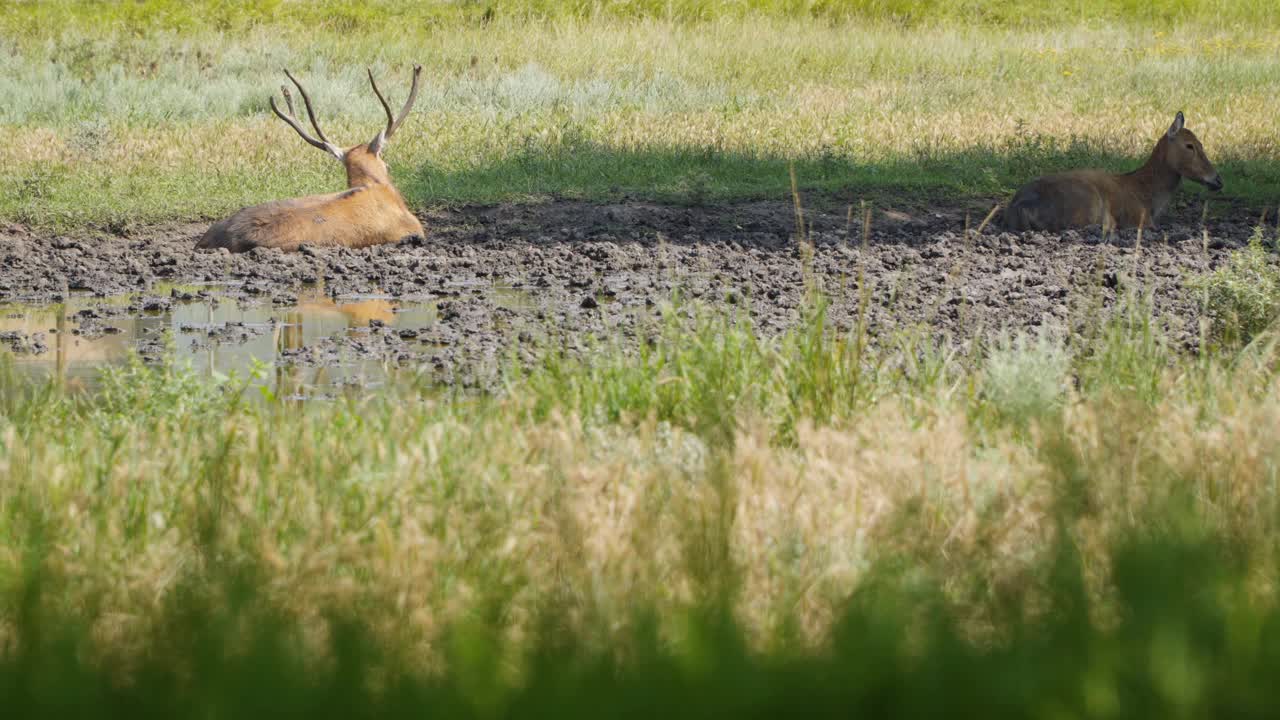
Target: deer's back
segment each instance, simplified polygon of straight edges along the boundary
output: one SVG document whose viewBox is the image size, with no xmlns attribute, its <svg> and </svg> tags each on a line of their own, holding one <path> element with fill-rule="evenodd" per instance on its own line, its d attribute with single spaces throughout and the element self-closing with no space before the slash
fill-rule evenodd
<svg viewBox="0 0 1280 720">
<path fill-rule="evenodd" d="M 244 208 L 228 218 L 211 226 L 198 243 L 199 248 L 225 248 L 232 252 L 242 252 L 258 247 L 273 247 L 292 252 L 302 245 L 360 247 L 397 241 L 406 236 L 423 234 L 422 226 L 407 209 L 393 189 L 358 187 L 336 193 L 276 201 Z"/>
<path fill-rule="evenodd" d="M 1098 170 L 1079 170 L 1044 176 L 1025 185 L 1016 193 L 1005 213 L 1005 227 L 1011 230 L 1060 230 L 1072 227 L 1114 224 L 1118 219 L 1141 215 L 1131 207 L 1136 201 L 1132 193 L 1112 174 Z"/>
</svg>

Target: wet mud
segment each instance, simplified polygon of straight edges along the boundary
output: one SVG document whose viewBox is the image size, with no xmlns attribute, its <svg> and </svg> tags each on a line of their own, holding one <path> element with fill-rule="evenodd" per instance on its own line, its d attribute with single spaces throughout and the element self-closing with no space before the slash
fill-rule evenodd
<svg viewBox="0 0 1280 720">
<path fill-rule="evenodd" d="M 114 343 L 153 357 L 179 347 L 189 354 L 249 348 L 228 362 L 246 364 L 247 357 L 303 369 L 383 366 L 411 367 L 445 383 L 482 386 L 505 360 L 531 361 L 551 343 L 572 353 L 604 338 L 626 342 L 646 335 L 674 296 L 748 315 L 763 333 L 780 333 L 800 321 L 808 271 L 830 299 L 828 317 L 837 331 L 854 327 L 865 288 L 868 333 L 881 338 L 906 328 L 922 328 L 944 342 L 963 343 L 990 332 L 1052 326 L 1067 328 L 1116 303 L 1135 274 L 1154 301 L 1156 316 L 1176 344 L 1193 349 L 1199 335 L 1201 306 L 1185 280 L 1219 265 L 1228 251 L 1246 244 L 1259 215 L 1247 209 L 1217 208 L 1206 215 L 1199 201 L 1184 202 L 1154 232 L 1105 234 L 1099 229 L 1050 233 L 1005 233 L 994 224 L 975 231 L 996 200 L 935 208 L 883 202 L 870 209 L 870 234 L 864 237 L 863 208 L 836 197 L 807 198 L 803 215 L 811 256 L 797 242 L 796 208 L 786 200 L 683 206 L 634 201 L 594 203 L 574 201 L 453 207 L 423 213 L 426 240 L 357 250 L 305 247 L 295 254 L 261 249 L 241 254 L 193 249 L 207 221 L 52 234 L 19 226 L 0 226 L 0 347 L 33 360 L 54 353 L 59 328 L 30 318 L 33 309 L 61 307 L 63 343 Z"/>
</svg>

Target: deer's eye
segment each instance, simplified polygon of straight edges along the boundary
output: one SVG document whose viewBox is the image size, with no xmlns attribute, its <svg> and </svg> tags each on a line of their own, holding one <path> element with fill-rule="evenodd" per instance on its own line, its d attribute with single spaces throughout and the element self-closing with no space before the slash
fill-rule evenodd
<svg viewBox="0 0 1280 720">
<path fill-rule="evenodd" d="M 1187 145 L 1186 143 L 1186 148 L 1189 149 L 1194 150 L 1194 145 L 1189 143 Z"/>
</svg>

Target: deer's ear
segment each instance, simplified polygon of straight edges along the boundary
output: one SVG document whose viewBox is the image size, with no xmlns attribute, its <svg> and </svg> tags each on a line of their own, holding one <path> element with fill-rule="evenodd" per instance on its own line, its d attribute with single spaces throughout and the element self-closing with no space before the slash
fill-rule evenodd
<svg viewBox="0 0 1280 720">
<path fill-rule="evenodd" d="M 379 157 L 385 148 L 385 130 L 380 130 L 376 136 L 368 144 L 368 148 L 370 152 Z"/>
<path fill-rule="evenodd" d="M 1182 111 L 1178 111 L 1172 124 L 1166 133 L 1168 138 L 1172 139 L 1176 137 L 1179 132 L 1184 128 L 1185 122 L 1184 116 Z"/>
</svg>

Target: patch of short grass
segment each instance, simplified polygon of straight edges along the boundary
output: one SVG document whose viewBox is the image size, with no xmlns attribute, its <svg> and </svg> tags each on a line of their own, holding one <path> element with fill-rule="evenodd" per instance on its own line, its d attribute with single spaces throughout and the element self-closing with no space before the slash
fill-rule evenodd
<svg viewBox="0 0 1280 720">
<path fill-rule="evenodd" d="M 317 0 L 313 2 L 269 0 L 249 6 L 225 2 L 184 3 L 177 0 L 139 0 L 127 3 L 65 0 L 15 0 L 0 15 L 0 27 L 14 31 L 37 31 L 45 21 L 78 28 L 124 25 L 139 31 L 242 31 L 266 24 L 306 33 L 317 29 L 347 31 L 370 27 L 381 30 L 428 24 L 487 24 L 497 20 L 556 20 L 604 17 L 611 20 L 662 19 L 695 22 L 756 16 L 792 19 L 886 21 L 906 25 L 950 25 L 1055 27 L 1067 22 L 1117 22 L 1166 24 L 1195 21 L 1225 28 L 1240 22 L 1280 22 L 1280 12 L 1264 0 L 1240 0 L 1225 5 L 1211 0 L 1176 0 L 1158 5 L 1120 0 L 1076 0 L 1067 6 L 1045 0 L 827 0 L 520 0 L 451 2 L 443 0 L 403 3 L 390 0 Z"/>
<path fill-rule="evenodd" d="M 985 360 L 983 391 L 987 399 L 1008 422 L 1024 424 L 1043 419 L 1061 408 L 1065 398 L 1066 385 L 1071 357 L 1061 340 L 1046 332 L 1035 336 L 1023 334 L 1014 335 L 1002 334 L 992 343 Z"/>
<path fill-rule="evenodd" d="M 1225 264 L 1213 272 L 1191 280 L 1190 286 L 1202 294 L 1206 311 L 1213 324 L 1211 330 L 1218 340 L 1231 344 L 1247 343 L 1274 326 L 1280 311 L 1280 267 L 1277 266 L 1274 243 L 1263 241 L 1268 229 L 1260 225 L 1252 235 L 1246 248 L 1231 253 Z"/>
</svg>

